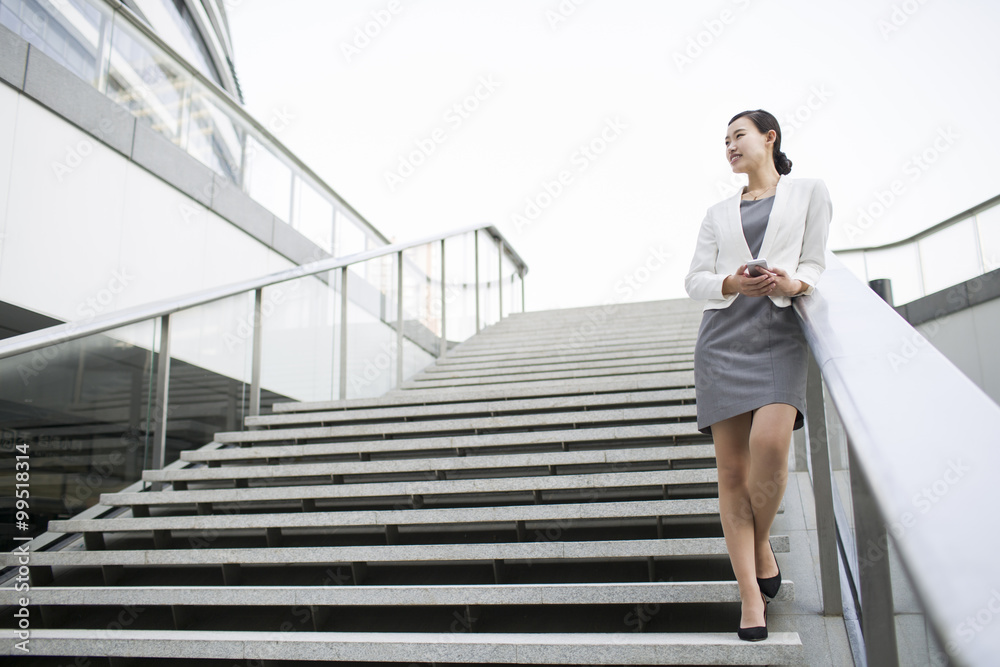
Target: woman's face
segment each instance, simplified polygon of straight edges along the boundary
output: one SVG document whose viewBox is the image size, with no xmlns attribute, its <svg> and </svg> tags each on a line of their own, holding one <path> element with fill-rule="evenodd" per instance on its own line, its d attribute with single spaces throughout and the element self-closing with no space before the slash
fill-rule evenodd
<svg viewBox="0 0 1000 667">
<path fill-rule="evenodd" d="M 771 159 L 773 144 L 777 133 L 770 129 L 766 134 L 762 134 L 748 117 L 744 116 L 735 120 L 729 126 L 725 141 L 726 145 L 726 157 L 734 173 L 750 173 L 763 166 L 767 166 Z"/>
</svg>

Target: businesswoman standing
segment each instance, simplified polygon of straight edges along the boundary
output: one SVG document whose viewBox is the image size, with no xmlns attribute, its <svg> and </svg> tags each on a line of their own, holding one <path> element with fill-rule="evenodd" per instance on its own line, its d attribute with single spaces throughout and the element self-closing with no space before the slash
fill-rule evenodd
<svg viewBox="0 0 1000 667">
<path fill-rule="evenodd" d="M 699 231 L 696 248 L 684 285 L 691 298 L 706 301 L 694 353 L 694 368 L 698 430 L 713 437 L 717 461 L 720 512 L 727 549 L 739 587 L 742 609 L 738 637 L 753 642 L 767 638 L 766 605 L 777 594 L 781 581 L 780 569 L 769 543 L 770 529 L 786 487 L 788 450 L 793 430 L 803 427 L 808 349 L 790 300 L 811 293 L 825 267 L 824 256 L 833 207 L 822 179 L 790 179 L 791 162 L 780 149 L 781 131 L 775 116 L 761 109 L 738 113 L 729 123 L 725 140 L 726 158 L 734 172 L 748 175 L 748 185 L 739 193 L 710 207 Z M 767 259 L 767 268 L 753 278 L 746 264 L 754 259 Z"/>
</svg>

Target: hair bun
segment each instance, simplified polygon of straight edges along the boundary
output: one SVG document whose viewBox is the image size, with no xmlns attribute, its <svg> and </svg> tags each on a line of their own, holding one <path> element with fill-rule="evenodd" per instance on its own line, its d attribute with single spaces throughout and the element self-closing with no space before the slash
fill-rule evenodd
<svg viewBox="0 0 1000 667">
<path fill-rule="evenodd" d="M 774 159 L 775 167 L 779 174 L 783 175 L 790 173 L 792 167 L 792 163 L 783 151 L 779 151 L 775 154 Z"/>
</svg>

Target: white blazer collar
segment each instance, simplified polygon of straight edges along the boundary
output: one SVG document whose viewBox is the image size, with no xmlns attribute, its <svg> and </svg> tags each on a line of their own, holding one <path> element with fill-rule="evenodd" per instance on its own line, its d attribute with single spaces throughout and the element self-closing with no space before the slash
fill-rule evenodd
<svg viewBox="0 0 1000 667">
<path fill-rule="evenodd" d="M 766 259 L 779 225 L 783 222 L 784 205 L 787 199 L 790 180 L 787 175 L 782 175 L 776 185 L 774 198 L 765 233 L 758 256 Z M 741 239 L 743 252 L 747 260 L 754 259 L 753 255 L 746 241 L 742 226 L 742 220 L 740 210 L 742 194 L 742 189 L 732 198 L 727 209 L 731 232 Z"/>
</svg>

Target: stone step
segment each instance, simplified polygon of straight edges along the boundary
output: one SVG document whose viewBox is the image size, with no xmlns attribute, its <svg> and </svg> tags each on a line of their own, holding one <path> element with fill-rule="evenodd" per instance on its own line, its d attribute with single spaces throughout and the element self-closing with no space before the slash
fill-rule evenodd
<svg viewBox="0 0 1000 667">
<path fill-rule="evenodd" d="M 693 350 L 687 349 L 668 350 L 651 349 L 635 351 L 616 351 L 598 352 L 582 355 L 547 354 L 532 358 L 477 357 L 467 358 L 444 357 L 421 372 L 429 373 L 496 369 L 524 371 L 537 371 L 578 367 L 609 367 L 627 362 L 664 362 L 693 358 Z"/>
<path fill-rule="evenodd" d="M 49 525 L 50 532 L 83 533 L 213 530 L 277 529 L 449 525 L 476 525 L 509 524 L 513 522 L 567 521 L 580 522 L 609 519 L 719 515 L 718 500 L 714 498 L 638 501 L 626 501 L 419 509 L 317 512 L 194 515 L 52 520 Z"/>
<path fill-rule="evenodd" d="M 527 633 L 297 632 L 242 632 L 119 630 L 31 630 L 31 653 L 38 656 L 70 656 L 147 657 L 176 659 L 361 661 L 368 662 L 499 664 L 635 664 L 783 665 L 802 664 L 803 648 L 798 633 L 774 632 L 765 641 L 752 643 L 740 640 L 735 633 Z M 2 654 L 19 655 L 13 630 L 2 630 L 0 634 L 5 640 Z"/>
<path fill-rule="evenodd" d="M 674 371 L 666 373 L 641 375 L 590 382 L 577 382 L 570 385 L 560 382 L 540 383 L 518 386 L 516 393 L 509 388 L 484 388 L 464 387 L 459 389 L 409 390 L 393 389 L 379 397 L 303 402 L 280 402 L 273 405 L 273 413 L 328 410 L 346 410 L 392 406 L 432 405 L 452 402 L 502 400 L 509 398 L 521 399 L 623 392 L 639 392 L 661 389 L 690 388 L 694 386 L 693 371 Z"/>
<path fill-rule="evenodd" d="M 587 368 L 589 369 L 513 374 L 506 374 L 492 382 L 487 379 L 480 378 L 474 379 L 457 379 L 433 381 L 428 380 L 418 381 L 410 380 L 403 383 L 401 387 L 407 388 L 430 387 L 463 386 L 492 386 L 500 384 L 557 380 L 577 380 L 582 379 L 593 380 L 594 378 L 624 376 L 630 374 L 624 370 L 612 368 L 608 369 Z M 634 373 L 638 374 L 667 372 L 672 371 L 693 370 L 693 366 L 691 361 L 653 364 L 637 367 Z"/>
<path fill-rule="evenodd" d="M 140 603 L 144 606 L 169 605 L 291 606 L 304 605 L 372 606 L 391 605 L 529 605 L 719 603 L 738 603 L 740 599 L 737 581 L 686 581 L 682 582 L 482 584 L 442 585 L 228 586 L 59 587 L 35 586 L 31 588 L 31 602 L 35 605 L 77 605 L 84 599 L 88 605 L 127 605 Z M 783 580 L 775 601 L 794 601 L 794 581 Z M 15 605 L 22 594 L 10 589 L 0 589 L 0 605 Z"/>
<path fill-rule="evenodd" d="M 434 363 L 440 365 L 470 361 L 506 361 L 545 359 L 549 358 L 568 359 L 586 357 L 591 355 L 641 353 L 656 351 L 664 353 L 693 353 L 695 344 L 682 341 L 668 341 L 653 339 L 647 341 L 622 343 L 610 342 L 594 345 L 574 344 L 554 351 L 551 346 L 511 345 L 506 352 L 492 350 L 490 346 L 485 346 L 481 349 L 471 347 L 466 350 L 451 349 L 446 356 L 438 358 Z"/>
<path fill-rule="evenodd" d="M 344 475 L 362 475 L 410 472 L 485 471 L 498 469 L 596 464 L 627 466 L 632 463 L 656 461 L 664 463 L 694 459 L 714 459 L 714 445 L 690 445 L 684 446 L 606 450 L 593 450 L 476 456 L 393 459 L 389 460 L 237 466 L 144 471 L 142 479 L 152 482 L 174 482 L 176 490 L 180 490 L 175 482 L 266 479 Z M 549 468 L 550 475 L 557 471 Z"/>
<path fill-rule="evenodd" d="M 327 546 L 238 548 L 153 549 L 75 551 L 71 550 L 31 552 L 29 567 L 91 567 L 95 566 L 240 565 L 367 563 L 393 563 L 525 560 L 570 560 L 673 557 L 696 558 L 712 556 L 726 557 L 728 553 L 724 537 L 703 538 L 643 539 L 583 541 L 551 541 L 472 543 Z M 771 535 L 770 542 L 775 553 L 788 553 L 789 540 L 787 535 Z M 17 565 L 21 556 L 15 552 L 0 553 L 0 561 L 5 566 Z"/>
<path fill-rule="evenodd" d="M 573 426 L 611 422 L 643 421 L 650 422 L 658 420 L 671 421 L 696 418 L 696 408 L 694 404 L 675 406 L 662 406 L 540 413 L 414 421 L 273 429 L 252 431 L 221 432 L 216 434 L 215 441 L 221 443 L 252 443 L 266 441 L 368 436 L 407 435 L 414 436 L 444 431 L 448 432 L 502 429 L 521 429 L 533 427 L 551 428 L 558 425 Z"/>
<path fill-rule="evenodd" d="M 617 406 L 672 402 L 694 402 L 696 392 L 691 388 L 633 392 L 621 392 L 601 394 L 587 394 L 552 397 L 447 403 L 432 405 L 390 406 L 349 410 L 282 411 L 275 414 L 247 417 L 244 422 L 248 427 L 299 424 L 308 422 L 325 423 L 340 421 L 355 421 L 438 417 L 517 412 L 589 410 L 603 406 L 613 405 Z"/>
<path fill-rule="evenodd" d="M 661 355 L 652 356 L 629 355 L 597 360 L 581 360 L 550 363 L 526 364 L 521 363 L 505 364 L 494 363 L 473 367 L 453 365 L 445 366 L 432 366 L 414 375 L 410 381 L 420 381 L 430 379 L 440 379 L 494 377 L 502 379 L 512 376 L 520 376 L 541 373 L 616 369 L 620 372 L 629 372 L 635 368 L 650 365 L 666 365 L 678 363 L 690 363 L 693 355 L 687 354 Z"/>
<path fill-rule="evenodd" d="M 655 486 L 704 485 L 717 483 L 717 470 L 713 468 L 696 469 L 565 475 L 546 475 L 448 480 L 254 487 L 229 489 L 207 489 L 180 491 L 160 491 L 101 494 L 101 504 L 112 506 L 146 507 L 198 503 L 246 503 L 291 500 L 295 501 L 342 498 L 374 498 L 482 494 L 486 493 L 535 492 L 559 490 L 582 490 Z"/>
<path fill-rule="evenodd" d="M 379 440 L 358 440 L 330 443 L 313 443 L 297 445 L 278 445 L 266 441 L 253 443 L 249 446 L 222 448 L 222 443 L 213 442 L 199 449 L 181 452 L 181 460 L 187 462 L 208 462 L 211 466 L 225 462 L 270 460 L 351 454 L 363 456 L 409 452 L 455 451 L 459 455 L 490 448 L 515 449 L 542 446 L 560 446 L 569 451 L 591 443 L 601 443 L 605 448 L 613 449 L 612 444 L 639 444 L 646 441 L 652 446 L 672 446 L 681 438 L 696 438 L 702 441 L 708 437 L 698 431 L 694 422 L 567 429 L 544 430 Z"/>
</svg>

